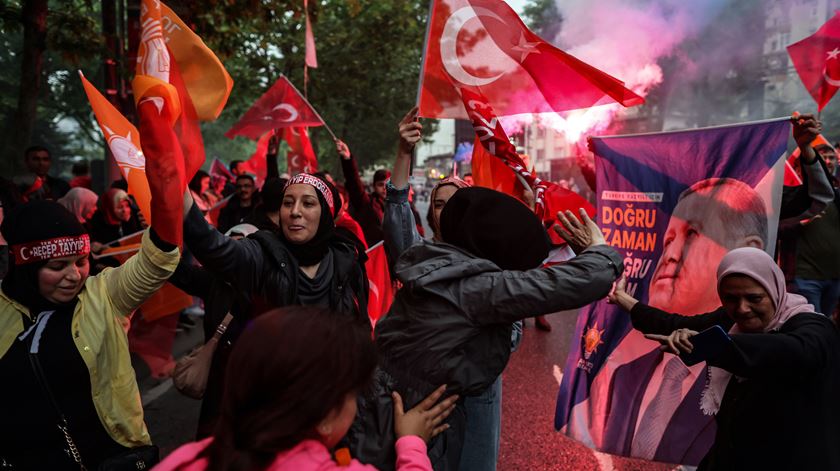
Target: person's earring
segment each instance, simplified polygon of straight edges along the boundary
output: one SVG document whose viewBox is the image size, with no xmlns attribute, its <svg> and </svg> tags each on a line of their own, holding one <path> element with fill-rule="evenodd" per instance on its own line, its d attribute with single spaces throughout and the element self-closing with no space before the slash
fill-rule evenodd
<svg viewBox="0 0 840 471">
<path fill-rule="evenodd" d="M 318 430 L 319 434 L 326 437 L 332 434 L 332 425 L 322 424 L 318 426 Z"/>
</svg>

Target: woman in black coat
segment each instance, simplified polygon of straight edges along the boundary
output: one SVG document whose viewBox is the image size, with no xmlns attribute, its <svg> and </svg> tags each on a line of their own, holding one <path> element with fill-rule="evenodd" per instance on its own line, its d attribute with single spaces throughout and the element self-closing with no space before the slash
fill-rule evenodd
<svg viewBox="0 0 840 471">
<path fill-rule="evenodd" d="M 756 248 L 741 248 L 729 252 L 723 259 L 717 271 L 718 289 L 722 307 L 711 313 L 688 317 L 665 312 L 640 303 L 624 291 L 625 282 L 619 282 L 610 300 L 631 312 L 633 326 L 649 338 L 662 343 L 662 349 L 677 354 L 694 350 L 690 339 L 700 331 L 719 325 L 729 332 L 731 341 L 707 355 L 708 380 L 699 405 L 705 414 L 716 415 L 717 430 L 713 446 L 700 465 L 699 470 L 760 469 L 840 469 L 840 406 L 837 399 L 840 394 L 840 334 L 826 316 L 814 313 L 814 308 L 801 296 L 786 292 L 784 274 L 769 255 Z"/>
<path fill-rule="evenodd" d="M 187 193 L 185 205 L 193 205 L 184 223 L 184 239 L 191 252 L 204 267 L 229 283 L 252 303 L 249 310 L 253 316 L 274 308 L 290 305 L 320 305 L 350 316 L 368 325 L 367 306 L 368 283 L 364 267 L 365 255 L 358 252 L 354 243 L 336 234 L 333 220 L 338 207 L 334 202 L 338 200 L 326 182 L 314 175 L 298 174 L 287 183 L 283 191 L 280 212 L 280 229 L 276 231 L 262 230 L 240 241 L 230 239 L 208 224 Z"/>
</svg>

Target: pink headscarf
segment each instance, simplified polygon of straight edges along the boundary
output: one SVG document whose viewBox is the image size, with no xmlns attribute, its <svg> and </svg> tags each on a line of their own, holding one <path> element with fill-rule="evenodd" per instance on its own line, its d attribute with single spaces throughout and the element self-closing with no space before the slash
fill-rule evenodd
<svg viewBox="0 0 840 471">
<path fill-rule="evenodd" d="M 79 222 L 83 224 L 87 222 L 86 216 L 92 213 L 96 208 L 98 198 L 97 194 L 90 190 L 82 187 L 75 187 L 70 189 L 66 195 L 56 201 L 61 204 L 72 213 L 74 214 Z"/>
<path fill-rule="evenodd" d="M 762 286 L 767 292 L 775 306 L 775 315 L 768 325 L 764 328 L 763 332 L 777 331 L 791 318 L 802 313 L 815 313 L 815 308 L 802 296 L 787 292 L 784 274 L 772 257 L 762 250 L 750 247 L 733 249 L 725 255 L 717 270 L 718 290 L 723 279 L 727 276 L 734 274 L 748 276 Z M 725 370 L 715 367 L 709 367 L 710 371 L 709 380 L 701 398 L 701 408 L 706 415 L 713 415 L 718 412 L 724 393 L 732 374 Z M 729 330 L 730 335 L 742 333 L 737 323 Z"/>
</svg>

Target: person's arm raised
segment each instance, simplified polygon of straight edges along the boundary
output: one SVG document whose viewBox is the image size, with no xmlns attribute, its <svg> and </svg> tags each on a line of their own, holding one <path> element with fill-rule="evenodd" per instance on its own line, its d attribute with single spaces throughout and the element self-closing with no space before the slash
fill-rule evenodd
<svg viewBox="0 0 840 471">
<path fill-rule="evenodd" d="M 421 240 L 412 211 L 408 202 L 408 179 L 414 145 L 422 139 L 421 131 L 423 126 L 417 121 L 417 107 L 414 107 L 402 120 L 399 125 L 400 143 L 390 182 L 387 187 L 387 192 L 383 222 L 383 228 L 385 247 L 390 263 L 394 263 L 404 251 Z"/>
<path fill-rule="evenodd" d="M 391 177 L 391 182 L 394 187 L 399 190 L 406 188 L 409 181 L 411 163 L 415 146 L 419 143 L 422 138 L 422 125 L 418 120 L 418 112 L 419 108 L 415 105 L 404 117 L 399 124 L 399 132 L 400 138 L 398 150 Z"/>
</svg>

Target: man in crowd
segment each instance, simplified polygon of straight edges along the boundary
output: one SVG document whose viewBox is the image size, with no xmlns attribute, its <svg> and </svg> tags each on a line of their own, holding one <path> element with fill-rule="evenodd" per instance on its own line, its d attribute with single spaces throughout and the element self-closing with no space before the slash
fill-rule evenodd
<svg viewBox="0 0 840 471">
<path fill-rule="evenodd" d="M 373 179 L 373 192 L 369 193 L 366 191 L 359 175 L 358 166 L 347 145 L 341 141 L 337 141 L 337 150 L 341 158 L 342 169 L 345 177 L 345 187 L 349 195 L 350 203 L 350 215 L 358 222 L 362 229 L 366 240 L 369 245 L 374 245 L 383 239 L 382 225 L 386 192 L 386 184 L 391 175 L 388 170 L 380 169 L 375 172 Z"/>
<path fill-rule="evenodd" d="M 47 200 L 56 200 L 66 194 L 70 188 L 67 182 L 59 178 L 48 175 L 51 165 L 51 155 L 48 149 L 44 147 L 35 145 L 26 149 L 24 153 L 24 162 L 29 173 L 19 188 L 22 196 L 28 200 L 42 199 Z"/>
<path fill-rule="evenodd" d="M 244 222 L 252 216 L 255 207 L 256 191 L 256 185 L 254 177 L 248 174 L 239 174 L 235 181 L 235 194 L 221 211 L 219 216 L 218 225 L 219 232 L 225 232 L 234 226 Z"/>
<path fill-rule="evenodd" d="M 840 292 L 840 228 L 840 212 L 838 206 L 837 180 L 835 174 L 838 158 L 835 149 L 826 143 L 817 145 L 814 149 L 823 161 L 834 193 L 833 199 L 827 203 L 823 211 L 814 217 L 802 220 L 793 225 L 791 230 L 783 232 L 784 236 L 795 240 L 795 251 L 794 282 L 796 291 L 807 298 L 809 303 L 814 305 L 816 311 L 831 316 L 835 310 Z"/>
</svg>

